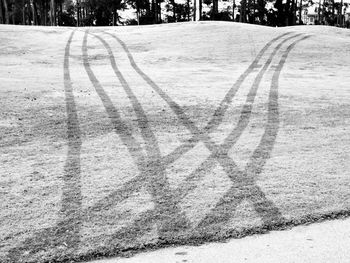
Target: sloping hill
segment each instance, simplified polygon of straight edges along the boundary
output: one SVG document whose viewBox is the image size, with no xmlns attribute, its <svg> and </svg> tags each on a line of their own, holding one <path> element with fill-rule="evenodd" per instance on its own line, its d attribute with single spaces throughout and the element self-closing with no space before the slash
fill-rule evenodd
<svg viewBox="0 0 350 263">
<path fill-rule="evenodd" d="M 319 220 L 349 215 L 350 201 L 350 122 L 350 73 L 348 69 L 350 56 L 349 31 L 330 27 L 310 27 L 272 28 L 233 23 L 203 22 L 139 27 L 95 28 L 55 28 L 0 26 L 0 33 L 0 175 L 0 262 L 68 262 L 113 255 L 122 255 L 174 244 L 200 243 L 247 235 Z"/>
</svg>

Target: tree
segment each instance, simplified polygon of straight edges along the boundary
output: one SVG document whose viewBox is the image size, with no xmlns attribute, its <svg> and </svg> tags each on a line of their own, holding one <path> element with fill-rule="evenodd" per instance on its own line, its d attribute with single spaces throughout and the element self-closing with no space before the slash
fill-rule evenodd
<svg viewBox="0 0 350 263">
<path fill-rule="evenodd" d="M 9 18 L 9 13 L 8 4 L 7 0 L 2 0 L 3 4 L 4 10 L 5 24 L 9 24 L 10 23 Z"/>
<path fill-rule="evenodd" d="M 246 0 L 241 0 L 240 16 L 239 18 L 240 18 L 239 22 L 245 23 L 247 22 L 246 15 L 247 4 Z"/>
<path fill-rule="evenodd" d="M 212 13 L 212 19 L 216 19 L 216 17 L 218 13 L 218 0 L 213 0 Z"/>
<path fill-rule="evenodd" d="M 56 5 L 55 0 L 51 0 L 50 3 L 50 24 L 51 26 L 55 26 L 57 25 L 56 22 Z"/>
<path fill-rule="evenodd" d="M 2 0 L 0 0 L 0 24 L 3 24 L 4 22 L 3 15 Z"/>
</svg>

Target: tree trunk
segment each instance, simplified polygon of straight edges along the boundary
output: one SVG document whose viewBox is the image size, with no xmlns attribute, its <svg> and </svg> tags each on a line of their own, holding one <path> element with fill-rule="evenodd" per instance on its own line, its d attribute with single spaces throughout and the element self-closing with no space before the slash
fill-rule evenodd
<svg viewBox="0 0 350 263">
<path fill-rule="evenodd" d="M 10 23 L 9 18 L 9 14 L 7 0 L 1 0 L 3 1 L 4 9 L 5 20 L 5 24 L 9 24 Z"/>
<path fill-rule="evenodd" d="M 138 25 L 140 25 L 140 9 L 138 5 L 138 3 L 136 7 L 137 21 Z"/>
<path fill-rule="evenodd" d="M 193 21 L 196 21 L 196 17 L 197 7 L 197 3 L 196 5 L 197 1 L 198 0 L 194 0 L 193 7 Z"/>
<path fill-rule="evenodd" d="M 216 15 L 218 14 L 218 0 L 213 0 L 212 16 L 213 19 L 216 19 Z"/>
<path fill-rule="evenodd" d="M 285 17 L 284 26 L 289 26 L 290 10 L 290 0 L 287 0 L 286 4 L 285 5 L 285 13 L 284 11 Z"/>
<path fill-rule="evenodd" d="M 248 23 L 251 23 L 252 22 L 251 11 L 251 0 L 248 0 L 247 7 L 247 9 L 248 13 L 247 11 L 248 15 Z"/>
<path fill-rule="evenodd" d="M 156 3 L 155 1 L 157 0 L 152 0 L 151 7 L 151 11 L 153 19 L 153 22 L 155 25 L 156 21 Z"/>
<path fill-rule="evenodd" d="M 31 15 L 32 17 L 31 5 L 30 0 L 27 0 L 26 3 L 27 6 L 26 11 L 26 15 L 28 19 L 28 20 L 27 24 L 30 25 L 31 25 Z M 34 18 L 33 19 L 34 21 Z"/>
<path fill-rule="evenodd" d="M 235 6 L 235 0 L 233 0 L 232 9 L 232 13 L 233 21 L 235 21 L 235 8 L 236 4 Z"/>
<path fill-rule="evenodd" d="M 335 4 L 334 0 L 332 0 L 332 24 L 334 27 L 335 17 L 335 5 L 333 4 Z"/>
<path fill-rule="evenodd" d="M 241 4 L 240 17 L 240 22 L 245 23 L 246 21 L 246 0 L 241 0 Z"/>
<path fill-rule="evenodd" d="M 190 21 L 190 2 L 189 4 L 190 0 L 187 0 L 187 21 Z"/>
<path fill-rule="evenodd" d="M 343 0 L 341 0 L 340 4 L 339 13 L 339 23 L 340 27 L 343 27 L 343 16 L 342 18 L 343 14 L 342 16 L 343 2 Z"/>
<path fill-rule="evenodd" d="M 173 22 L 176 22 L 176 5 L 175 0 L 171 0 L 173 15 Z"/>
<path fill-rule="evenodd" d="M 51 26 L 55 26 L 56 24 L 56 15 L 55 0 L 51 0 L 50 3 L 50 22 Z"/>
<path fill-rule="evenodd" d="M 15 25 L 15 5 L 13 2 L 11 5 L 12 9 L 11 7 L 12 13 L 11 11 L 12 24 Z"/>
<path fill-rule="evenodd" d="M 33 14 L 33 25 L 37 25 L 39 24 L 38 20 L 38 16 L 37 11 L 35 0 L 33 0 L 33 4 L 32 8 Z"/>
<path fill-rule="evenodd" d="M 321 9 L 321 0 L 319 0 L 318 7 L 318 24 L 321 24 L 321 11 L 320 13 Z"/>
<path fill-rule="evenodd" d="M 255 16 L 256 2 L 256 0 L 253 0 L 252 9 L 253 7 L 253 12 L 252 17 L 253 15 L 252 21 L 254 25 L 255 23 L 255 19 L 256 21 Z"/>
<path fill-rule="evenodd" d="M 297 0 L 292 0 L 293 18 L 292 16 L 292 25 L 296 25 L 296 21 L 297 7 Z"/>
<path fill-rule="evenodd" d="M 322 11 L 322 22 L 323 20 L 326 25 L 326 15 L 325 17 L 326 11 L 325 0 L 323 0 Z"/>
<path fill-rule="evenodd" d="M 158 0 L 157 3 L 157 21 L 158 23 L 162 23 L 161 12 L 161 2 Z"/>
<path fill-rule="evenodd" d="M 47 5 L 45 0 L 41 0 L 41 4 L 42 20 L 42 25 L 48 26 L 47 25 Z"/>
<path fill-rule="evenodd" d="M 33 0 L 33 7 L 36 21 L 36 25 L 41 25 L 40 19 L 38 11 L 37 3 L 36 0 Z"/>
<path fill-rule="evenodd" d="M 21 2 L 22 8 L 22 25 L 26 25 L 25 16 L 25 0 L 22 0 L 22 4 Z M 1 3 L 1 0 L 0 1 Z"/>
<path fill-rule="evenodd" d="M 300 0 L 299 7 L 299 25 L 303 24 L 302 23 L 302 0 Z"/>
<path fill-rule="evenodd" d="M 0 0 L 0 24 L 3 24 L 4 22 L 3 15 L 2 0 Z"/>
<path fill-rule="evenodd" d="M 113 3 L 113 26 L 116 26 L 117 24 L 117 8 L 115 3 Z M 137 8 L 138 10 L 138 7 Z"/>
<path fill-rule="evenodd" d="M 199 0 L 199 20 L 202 20 L 202 0 Z"/>
<path fill-rule="evenodd" d="M 77 4 L 77 27 L 81 26 L 80 25 L 80 15 L 81 17 L 80 13 L 81 9 L 80 11 L 80 5 L 78 1 Z"/>
<path fill-rule="evenodd" d="M 58 25 L 61 26 L 62 26 L 62 20 L 63 6 L 63 2 L 62 0 L 59 4 L 59 10 L 58 21 Z"/>
</svg>

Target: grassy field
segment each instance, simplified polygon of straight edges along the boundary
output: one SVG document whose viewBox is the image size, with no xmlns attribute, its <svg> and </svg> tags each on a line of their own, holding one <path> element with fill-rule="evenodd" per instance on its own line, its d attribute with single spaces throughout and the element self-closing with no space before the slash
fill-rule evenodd
<svg viewBox="0 0 350 263">
<path fill-rule="evenodd" d="M 0 245 L 0 262 L 73 262 L 114 255 L 128 255 L 144 250 L 179 244 L 196 244 L 239 237 L 321 220 L 350 215 L 350 57 L 349 30 L 321 26 L 274 28 L 235 23 L 201 22 L 138 27 L 94 28 L 57 28 L 0 26 Z"/>
</svg>

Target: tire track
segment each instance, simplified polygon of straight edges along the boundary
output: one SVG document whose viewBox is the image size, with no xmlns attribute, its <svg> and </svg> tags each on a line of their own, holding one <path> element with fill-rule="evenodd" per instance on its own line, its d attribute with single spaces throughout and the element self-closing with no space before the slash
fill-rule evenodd
<svg viewBox="0 0 350 263">
<path fill-rule="evenodd" d="M 174 200 L 168 184 L 164 166 L 161 161 L 161 156 L 159 147 L 155 136 L 151 129 L 146 115 L 138 100 L 123 76 L 117 67 L 113 53 L 107 42 L 102 38 L 94 34 L 88 33 L 88 29 L 85 33 L 82 47 L 84 66 L 89 77 L 104 105 L 106 110 L 110 117 L 120 123 L 122 121 L 117 109 L 113 104 L 94 74 L 89 64 L 87 50 L 87 36 L 90 34 L 95 37 L 103 44 L 109 55 L 111 67 L 118 78 L 130 101 L 137 116 L 138 125 L 141 131 L 142 136 L 146 144 L 147 157 L 143 156 L 142 160 L 135 156 L 136 164 L 142 176 L 140 180 L 145 182 L 147 190 L 152 196 L 155 206 L 155 214 L 158 216 L 157 220 L 159 235 L 162 237 L 164 233 L 169 232 L 169 225 L 175 225 L 168 220 L 175 217 L 178 222 L 176 228 L 185 228 L 188 224 L 185 218 L 180 215 L 180 211 L 176 206 L 172 200 Z M 131 130 L 122 136 L 122 141 L 131 153 L 134 147 L 135 149 L 136 140 L 132 137 Z M 135 232 L 144 232 L 154 223 L 154 219 L 147 221 L 143 218 L 143 224 L 134 224 L 135 227 L 142 227 L 142 229 L 138 229 L 133 232 L 129 226 L 130 233 Z M 109 202 L 113 200 L 114 193 L 108 196 Z M 136 191 L 132 188 L 130 194 Z M 137 145 L 138 149 L 141 150 L 141 146 Z M 118 126 L 115 126 L 118 134 Z M 130 241 L 130 236 L 127 237 Z M 94 208 L 97 209 L 95 204 Z"/>
<path fill-rule="evenodd" d="M 186 149 L 192 149 L 197 142 L 201 140 L 211 152 L 211 154 L 195 172 L 209 171 L 210 168 L 214 166 L 211 162 L 218 162 L 230 178 L 232 182 L 242 182 L 248 185 L 254 184 L 254 180 L 250 178 L 246 178 L 246 174 L 240 170 L 232 159 L 228 155 L 228 151 L 235 143 L 240 136 L 247 125 L 248 125 L 251 113 L 247 114 L 247 112 L 251 112 L 252 105 L 254 101 L 257 90 L 264 74 L 271 63 L 273 58 L 284 43 L 292 39 L 301 35 L 302 34 L 296 34 L 289 37 L 280 42 L 273 50 L 261 70 L 256 77 L 247 97 L 246 103 L 243 108 L 239 122 L 224 144 L 220 145 L 217 145 L 211 141 L 209 134 L 205 131 L 200 131 L 196 126 L 185 114 L 179 105 L 174 101 L 144 73 L 140 69 L 136 64 L 126 45 L 120 39 L 113 35 L 108 33 L 110 35 L 120 43 L 127 54 L 131 65 L 140 76 L 162 97 L 184 125 L 194 135 L 190 145 L 185 145 Z M 278 209 L 272 202 L 267 200 L 264 194 L 258 186 L 254 186 L 256 192 L 255 197 L 260 196 L 260 203 L 263 203 L 272 215 L 275 220 L 281 220 L 281 215 Z M 184 196 L 184 189 L 179 188 L 178 194 L 175 197 L 177 203 L 181 201 L 181 197 Z M 193 174 L 188 177 L 199 180 L 201 176 Z M 187 190 L 195 188 L 195 184 L 191 184 L 185 187 Z M 228 106 L 220 106 L 221 109 L 227 109 Z M 256 207 L 258 214 L 263 212 Z M 259 59 L 263 53 L 259 51 Z M 264 214 L 262 214 L 262 219 L 265 219 Z M 270 41 L 271 44 L 265 46 L 269 47 L 273 42 Z M 227 105 L 224 101 L 221 105 Z M 219 122 L 211 122 L 216 124 L 217 126 Z M 220 110 L 223 114 L 225 110 Z M 232 140 L 233 135 L 236 140 Z"/>
<path fill-rule="evenodd" d="M 140 103 L 131 89 L 129 85 L 120 71 L 117 66 L 114 55 L 110 46 L 104 39 L 99 36 L 95 34 L 89 33 L 89 34 L 97 39 L 101 42 L 108 53 L 111 66 L 114 72 L 131 102 L 134 112 L 136 113 L 138 126 L 141 132 L 142 137 L 146 143 L 146 151 L 149 157 L 149 158 L 153 158 L 159 160 L 161 156 L 159 147 L 158 142 L 156 138 L 149 125 L 148 119 Z M 161 166 L 162 171 L 165 167 Z"/>
<path fill-rule="evenodd" d="M 90 66 L 87 50 L 87 43 L 88 29 L 84 36 L 82 48 L 83 60 L 83 64 L 89 78 L 102 102 L 103 105 L 108 115 L 113 127 L 116 132 L 120 137 L 123 143 L 127 148 L 134 161 L 139 168 L 146 162 L 146 158 L 142 152 L 141 146 L 133 136 L 131 127 L 128 126 L 122 119 L 118 109 L 114 105 L 112 101 L 94 74 Z"/>
<path fill-rule="evenodd" d="M 278 44 L 268 59 L 264 66 L 255 79 L 253 84 L 247 96 L 247 98 L 242 110 L 239 120 L 236 126 L 227 137 L 222 145 L 225 149 L 226 153 L 229 151 L 238 140 L 248 125 L 252 113 L 253 105 L 260 83 L 267 69 L 271 63 L 273 58 L 282 45 L 288 41 L 294 38 L 303 35 L 301 34 L 297 34 L 287 38 Z"/>
<path fill-rule="evenodd" d="M 252 201 L 255 211 L 260 215 L 265 227 L 273 227 L 273 224 L 277 224 L 281 223 L 281 215 L 277 208 L 273 205 L 271 201 L 267 199 L 260 187 L 256 185 L 257 176 L 261 173 L 267 161 L 270 157 L 277 135 L 279 127 L 278 91 L 279 77 L 282 69 L 290 52 L 296 44 L 310 37 L 311 36 L 304 36 L 289 45 L 283 54 L 274 72 L 271 82 L 268 105 L 268 116 L 265 131 L 258 146 L 255 150 L 249 162 L 240 177 L 246 178 L 244 182 L 248 186 L 239 193 L 237 193 L 237 185 L 234 184 L 212 211 L 201 223 L 198 228 L 208 228 L 214 221 L 217 225 L 218 221 L 223 225 L 230 219 L 238 204 L 237 199 L 239 201 L 248 200 Z M 214 155 L 210 158 L 214 159 Z"/>
<path fill-rule="evenodd" d="M 28 257 L 35 254 L 52 248 L 59 247 L 74 249 L 79 246 L 80 240 L 81 218 L 82 197 L 81 190 L 81 166 L 80 161 L 81 147 L 82 143 L 78 115 L 71 82 L 69 62 L 71 43 L 76 30 L 74 30 L 70 35 L 65 48 L 63 68 L 64 74 L 64 87 L 67 118 L 67 128 L 68 150 L 66 162 L 64 168 L 62 193 L 61 202 L 61 208 L 58 216 L 59 218 L 57 225 L 50 228 L 46 228 L 39 232 L 35 233 L 32 237 L 28 238 L 19 246 L 9 251 L 8 256 L 11 262 L 20 262 L 23 256 Z"/>
<path fill-rule="evenodd" d="M 274 56 L 284 43 L 300 35 L 301 34 L 296 34 L 285 39 L 276 46 L 262 68 L 259 72 L 254 81 L 247 96 L 246 102 L 242 110 L 238 123 L 227 138 L 225 140 L 223 145 L 232 148 L 235 142 L 237 141 L 248 124 L 251 115 L 251 111 L 256 94 L 261 81 Z M 238 84 L 233 86 L 234 88 L 229 91 L 215 112 L 213 116 L 205 128 L 200 132 L 203 137 L 204 133 L 207 141 L 211 140 L 209 136 L 210 132 L 217 128 L 222 121 L 225 113 L 234 96 L 248 74 L 243 73 L 244 79 L 241 81 L 239 77 Z M 194 136 L 181 146 L 165 157 L 165 162 L 166 164 L 175 162 L 178 158 L 191 149 L 201 140 L 204 140 L 199 136 Z M 266 50 L 272 44 L 271 40 L 259 53 L 257 59 L 255 59 L 251 65 L 256 65 Z M 218 154 L 222 156 L 222 147 L 219 147 Z M 288 34 L 284 34 L 272 40 L 273 41 Z M 253 68 L 247 72 L 252 72 Z"/>
<path fill-rule="evenodd" d="M 155 83 L 138 67 L 126 44 L 118 37 L 110 33 L 104 31 L 104 33 L 109 35 L 115 39 L 123 48 L 127 55 L 131 65 L 134 69 L 160 96 L 166 102 L 186 128 L 194 135 L 186 142 L 164 158 L 163 163 L 167 165 L 174 162 L 187 152 L 193 148 L 200 140 L 205 141 L 210 141 L 209 133 L 218 126 L 221 122 L 225 113 L 237 91 L 248 76 L 257 66 L 261 58 L 266 51 L 274 42 L 291 33 L 289 32 L 278 36 L 270 41 L 265 45 L 251 64 L 239 78 L 225 96 L 209 122 L 203 130 L 204 131 L 199 130 L 193 122 L 188 117 L 180 106 Z M 213 145 L 211 147 L 213 150 Z"/>
</svg>

